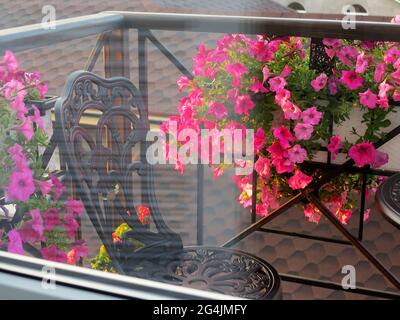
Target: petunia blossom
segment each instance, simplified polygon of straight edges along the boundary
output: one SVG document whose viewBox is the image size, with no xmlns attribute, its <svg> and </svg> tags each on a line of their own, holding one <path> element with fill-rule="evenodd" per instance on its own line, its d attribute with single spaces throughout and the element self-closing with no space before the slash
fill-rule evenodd
<svg viewBox="0 0 400 320">
<path fill-rule="evenodd" d="M 56 201 L 60 200 L 59 199 L 66 190 L 66 188 L 62 183 L 56 176 L 52 175 L 50 175 L 50 178 L 52 182 L 54 187 L 53 187 L 52 191 L 54 195 L 54 200 Z"/>
<path fill-rule="evenodd" d="M 67 254 L 63 251 L 59 250 L 56 245 L 53 244 L 48 247 L 42 248 L 41 247 L 40 252 L 41 254 L 43 259 L 56 262 L 67 263 L 68 259 Z"/>
<path fill-rule="evenodd" d="M 21 124 L 15 127 L 15 130 L 21 132 L 28 141 L 32 140 L 33 134 L 34 136 L 34 131 L 33 127 L 32 118 L 29 116 L 23 119 Z"/>
<path fill-rule="evenodd" d="M 84 206 L 82 202 L 82 201 L 69 198 L 65 203 L 65 207 L 68 213 L 72 213 L 75 216 L 81 216 L 84 211 Z"/>
<path fill-rule="evenodd" d="M 7 251 L 9 252 L 18 254 L 23 255 L 24 253 L 21 236 L 17 230 L 14 229 L 8 232 L 8 244 Z"/>
<path fill-rule="evenodd" d="M 226 71 L 232 75 L 233 79 L 232 86 L 239 86 L 243 74 L 247 74 L 248 72 L 247 68 L 242 64 L 240 63 L 235 63 L 231 64 L 228 64 L 225 68 Z"/>
<path fill-rule="evenodd" d="M 79 226 L 78 222 L 75 219 L 72 213 L 70 213 L 65 216 L 63 226 L 66 232 L 69 239 L 73 239 L 77 230 L 78 230 Z"/>
<path fill-rule="evenodd" d="M 288 179 L 288 183 L 290 188 L 294 190 L 303 189 L 313 180 L 312 177 L 309 176 L 305 174 L 299 170 L 296 170 L 293 176 Z"/>
<path fill-rule="evenodd" d="M 273 131 L 273 135 L 279 142 L 282 146 L 283 148 L 287 148 L 291 145 L 289 144 L 294 141 L 294 138 L 291 133 L 287 128 L 282 126 L 282 127 L 273 128 L 272 131 Z"/>
<path fill-rule="evenodd" d="M 297 144 L 292 147 L 293 148 L 288 149 L 288 159 L 294 163 L 302 163 L 307 157 L 307 151 L 298 144 Z"/>
<path fill-rule="evenodd" d="M 264 130 L 262 128 L 258 128 L 255 133 L 254 136 L 254 149 L 255 153 L 257 153 L 262 150 L 267 140 L 266 139 Z"/>
<path fill-rule="evenodd" d="M 389 159 L 389 157 L 387 153 L 376 150 L 375 157 L 375 159 L 374 162 L 370 165 L 374 168 L 379 168 L 384 165 L 388 163 Z"/>
<path fill-rule="evenodd" d="M 378 99 L 376 94 L 375 94 L 368 88 L 365 92 L 361 93 L 359 93 L 361 106 L 362 105 L 370 109 L 372 109 L 376 108 Z"/>
<path fill-rule="evenodd" d="M 321 212 L 314 206 L 310 203 L 305 206 L 303 211 L 305 216 L 308 220 L 309 221 L 318 224 L 320 220 L 321 216 Z"/>
<path fill-rule="evenodd" d="M 16 143 L 14 145 L 9 148 L 8 148 L 7 152 L 12 160 L 14 161 L 15 166 L 17 170 L 22 170 L 29 167 L 27 158 L 21 145 Z"/>
<path fill-rule="evenodd" d="M 352 146 L 349 150 L 348 154 L 350 158 L 354 160 L 357 167 L 362 167 L 368 164 L 373 164 L 375 160 L 376 156 L 376 150 L 372 143 L 368 142 L 363 142 Z"/>
<path fill-rule="evenodd" d="M 54 229 L 55 226 L 59 225 L 60 221 L 57 208 L 50 208 L 49 210 L 45 211 L 43 215 L 44 221 L 44 228 L 46 231 L 50 231 Z"/>
<path fill-rule="evenodd" d="M 376 83 L 380 83 L 383 79 L 386 71 L 386 64 L 382 62 L 383 63 L 378 64 L 375 69 L 374 74 L 374 80 Z"/>
<path fill-rule="evenodd" d="M 274 92 L 277 92 L 285 87 L 287 83 L 283 77 L 278 76 L 269 79 L 268 82 L 270 86 L 270 90 Z"/>
<path fill-rule="evenodd" d="M 340 79 L 340 82 L 346 86 L 351 90 L 356 90 L 362 87 L 363 85 L 363 81 L 361 77 L 354 71 L 352 70 L 348 71 L 344 70 L 343 72 L 342 70 L 342 75 Z"/>
<path fill-rule="evenodd" d="M 27 168 L 23 168 L 25 169 L 14 171 L 12 172 L 9 178 L 9 183 L 6 190 L 6 197 L 7 201 L 17 200 L 18 201 L 27 201 L 34 192 L 35 190 L 35 186 L 33 180 L 32 171 Z"/>
<path fill-rule="evenodd" d="M 254 109 L 255 105 L 250 96 L 246 94 L 247 95 L 241 95 L 237 97 L 234 108 L 235 113 L 239 114 L 239 115 L 243 114 L 245 115 L 249 115 L 249 111 L 253 109 Z"/>
<path fill-rule="evenodd" d="M 363 74 L 367 68 L 369 64 L 369 58 L 368 60 L 365 56 L 365 52 L 360 52 L 362 53 L 358 54 L 356 61 L 356 66 L 355 71 L 360 74 Z"/>
<path fill-rule="evenodd" d="M 268 89 L 263 86 L 263 83 L 256 78 L 252 79 L 253 83 L 250 87 L 250 90 L 255 93 L 260 93 L 258 92 L 264 93 L 268 92 Z"/>
<path fill-rule="evenodd" d="M 327 146 L 328 151 L 331 153 L 332 157 L 332 159 L 335 159 L 336 156 L 342 148 L 343 148 L 344 144 L 339 135 L 335 135 L 331 137 L 330 140 L 329 144 Z"/>
<path fill-rule="evenodd" d="M 309 124 L 303 123 L 297 123 L 294 129 L 295 135 L 297 140 L 309 140 L 314 130 L 313 126 Z"/>
<path fill-rule="evenodd" d="M 321 74 L 313 80 L 311 81 L 311 85 L 316 93 L 320 91 L 326 86 L 328 78 L 326 74 L 324 73 Z"/>
<path fill-rule="evenodd" d="M 228 115 L 228 111 L 226 107 L 222 104 L 218 102 L 211 102 L 209 106 L 209 108 L 208 113 L 214 116 L 218 119 L 221 119 L 227 116 Z"/>
<path fill-rule="evenodd" d="M 260 156 L 257 160 L 254 167 L 256 171 L 259 175 L 265 179 L 268 179 L 270 175 L 270 162 L 268 158 Z"/>
<path fill-rule="evenodd" d="M 323 113 L 318 111 L 316 107 L 314 106 L 309 108 L 308 108 L 302 112 L 301 117 L 304 123 L 307 124 L 314 125 L 318 125 L 323 115 Z"/>
</svg>

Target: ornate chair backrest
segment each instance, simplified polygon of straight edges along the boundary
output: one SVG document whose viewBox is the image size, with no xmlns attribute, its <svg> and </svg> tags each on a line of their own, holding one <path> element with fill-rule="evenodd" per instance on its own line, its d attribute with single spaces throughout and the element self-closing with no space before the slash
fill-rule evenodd
<svg viewBox="0 0 400 320">
<path fill-rule="evenodd" d="M 146 152 L 147 148 L 146 135 L 149 130 L 148 113 L 142 101 L 140 93 L 128 79 L 121 77 L 106 79 L 101 78 L 92 73 L 84 71 L 76 71 L 69 76 L 62 95 L 56 104 L 56 132 L 59 143 L 61 159 L 65 161 L 68 171 L 71 175 L 76 196 L 83 201 L 87 213 L 100 238 L 105 246 L 111 258 L 116 260 L 119 271 L 126 272 L 133 260 L 143 259 L 144 255 L 148 258 L 154 258 L 159 254 L 180 248 L 182 244 L 179 236 L 170 230 L 160 214 L 154 192 L 154 185 L 151 166 L 146 162 Z M 116 226 L 115 221 L 116 216 L 130 227 L 131 231 L 127 232 L 117 247 L 112 240 L 112 234 Z M 143 204 L 149 207 L 154 228 L 142 224 L 137 213 L 138 206 Z M 98 118 L 96 126 L 91 129 L 82 125 L 82 119 L 90 111 L 94 111 Z M 133 182 L 140 178 L 141 188 L 140 196 L 135 195 Z M 140 251 L 132 246 L 132 238 L 141 244 Z"/>
</svg>

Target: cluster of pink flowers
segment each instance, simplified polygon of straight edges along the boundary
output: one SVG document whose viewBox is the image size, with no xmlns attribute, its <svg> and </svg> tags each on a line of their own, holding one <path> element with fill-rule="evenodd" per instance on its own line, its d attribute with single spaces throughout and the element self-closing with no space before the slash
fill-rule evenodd
<svg viewBox="0 0 400 320">
<path fill-rule="evenodd" d="M 36 163 L 28 144 L 35 136 L 34 123 L 38 130 L 44 130 L 43 124 L 38 108 L 33 105 L 33 116 L 29 111 L 24 102 L 31 92 L 35 91 L 42 99 L 47 91 L 47 85 L 41 82 L 39 72 L 27 73 L 19 69 L 17 61 L 12 52 L 7 50 L 0 65 L 0 91 L 1 99 L 6 102 L 0 108 L 6 108 L 12 119 L 10 127 L 0 130 L 6 135 L 0 137 L 7 159 L 1 159 L 10 164 L 1 174 L 6 176 L 8 182 L 3 187 L 6 203 L 13 203 L 17 205 L 17 213 L 19 207 L 28 208 L 22 215 L 19 220 L 13 221 L 8 232 L 1 231 L 0 245 L 5 245 L 10 253 L 25 254 L 25 245 L 36 248 L 42 258 L 54 261 L 76 264 L 81 257 L 87 257 L 88 249 L 84 241 L 75 241 L 76 233 L 79 227 L 77 220 L 82 214 L 84 210 L 82 202 L 70 198 L 61 202 L 61 198 L 67 189 L 56 176 L 41 172 L 37 172 L 40 167 L 40 163 Z M 13 130 L 17 133 L 9 135 Z M 60 244 L 55 240 L 58 236 Z M 49 209 L 49 202 L 53 205 Z M 34 204 L 30 203 L 33 198 Z"/>
<path fill-rule="evenodd" d="M 400 101 L 400 48 L 394 43 L 353 42 L 336 39 L 324 39 L 323 43 L 328 56 L 337 60 L 336 66 L 328 75 L 310 70 L 305 59 L 307 52 L 303 39 L 294 37 L 268 38 L 261 35 L 251 39 L 243 35 L 226 35 L 218 41 L 215 48 L 207 49 L 201 44 L 198 53 L 194 58 L 194 80 L 183 76 L 177 81 L 179 90 L 186 90 L 190 93 L 180 101 L 178 109 L 179 115 L 171 117 L 160 128 L 169 135 L 174 124 L 178 132 L 187 128 L 193 129 L 200 134 L 200 128 L 213 129 L 216 136 L 221 136 L 222 130 L 252 127 L 255 131 L 254 140 L 254 150 L 258 157 L 253 167 L 258 174 L 257 189 L 257 214 L 266 215 L 279 205 L 279 199 L 288 195 L 288 190 L 296 192 L 307 187 L 313 180 L 313 174 L 303 166 L 304 161 L 313 159 L 316 145 L 322 140 L 334 160 L 340 152 L 352 159 L 357 167 L 371 166 L 377 169 L 388 162 L 388 155 L 374 148 L 375 133 L 355 134 L 356 142 L 352 143 L 345 137 L 334 135 L 327 137 L 329 110 L 335 106 L 320 105 L 317 101 L 348 101 L 365 113 L 382 112 L 380 121 L 391 113 L 390 101 Z M 358 188 L 357 182 L 343 177 L 324 186 L 325 194 L 324 202 L 342 223 L 346 224 L 352 213 L 351 193 Z M 233 177 L 240 191 L 239 202 L 246 208 L 252 205 L 252 175 Z M 187 141 L 179 141 L 176 135 L 165 144 L 168 158 L 175 160 L 176 168 L 183 173 L 184 167 L 177 154 L 168 153 L 171 143 L 182 145 Z M 303 210 L 307 219 L 317 223 L 321 213 L 311 205 L 306 205 Z M 227 165 L 213 164 L 215 177 L 222 175 Z M 338 125 L 349 114 L 340 114 L 334 120 Z M 212 152 L 221 153 L 224 144 L 223 140 Z M 247 165 L 235 161 L 234 166 Z M 273 120 L 275 115 L 279 121 Z M 380 128 L 388 125 L 384 123 Z"/>
</svg>

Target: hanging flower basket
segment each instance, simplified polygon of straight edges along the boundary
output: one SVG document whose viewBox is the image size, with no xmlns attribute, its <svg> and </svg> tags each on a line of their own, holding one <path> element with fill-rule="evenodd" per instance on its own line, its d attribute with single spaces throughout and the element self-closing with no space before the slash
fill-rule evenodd
<svg viewBox="0 0 400 320">
<path fill-rule="evenodd" d="M 194 57 L 194 78 L 181 77 L 177 82 L 179 89 L 187 91 L 188 95 L 181 100 L 178 109 L 179 115 L 171 117 L 160 127 L 167 137 L 165 157 L 183 174 L 187 159 L 184 153 L 172 152 L 188 143 L 186 130 L 192 130 L 200 137 L 202 128 L 209 129 L 212 137 L 220 141 L 217 151 L 223 150 L 227 129 L 232 136 L 235 129 L 254 129 L 254 152 L 257 157 L 254 167 L 258 174 L 256 190 L 256 212 L 263 217 L 279 205 L 280 198 L 291 197 L 317 179 L 318 172 L 305 164 L 314 159 L 319 151 L 326 151 L 333 160 L 340 154 L 354 161 L 356 167 L 380 168 L 388 162 L 388 155 L 374 147 L 374 143 L 383 137 L 391 123 L 391 117 L 396 111 L 394 104 L 400 102 L 400 46 L 396 43 L 326 39 L 322 41 L 322 51 L 334 62 L 327 71 L 310 69 L 310 48 L 308 40 L 295 37 L 269 37 L 260 35 L 255 38 L 250 38 L 243 35 L 226 35 L 219 40 L 214 48 L 206 49 L 204 45 L 200 45 L 198 54 Z M 319 197 L 342 223 L 346 224 L 351 216 L 356 202 L 354 194 L 361 190 L 361 178 L 359 174 L 344 173 L 319 188 Z M 238 200 L 246 209 L 252 206 L 252 174 L 233 177 L 239 190 Z M 250 160 L 228 163 L 209 162 L 217 179 L 229 167 L 253 166 Z M 334 134 L 333 128 L 344 127 L 355 111 L 361 113 L 361 126 L 351 128 L 344 134 Z M 304 215 L 310 221 L 318 223 L 321 215 L 317 208 L 307 203 L 304 207 Z M 367 188 L 367 198 L 374 191 L 381 181 L 380 177 L 368 175 Z M 204 160 L 210 160 L 209 154 L 200 152 L 197 156 Z M 202 138 L 198 141 L 202 145 L 210 143 Z M 276 115 L 283 115 L 277 122 Z"/>
</svg>

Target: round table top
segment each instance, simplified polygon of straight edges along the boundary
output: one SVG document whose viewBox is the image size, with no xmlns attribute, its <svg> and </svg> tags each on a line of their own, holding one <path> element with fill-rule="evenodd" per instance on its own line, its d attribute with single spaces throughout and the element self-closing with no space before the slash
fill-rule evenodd
<svg viewBox="0 0 400 320">
<path fill-rule="evenodd" d="M 379 210 L 387 220 L 395 226 L 400 229 L 400 174 L 395 174 L 382 183 L 378 189 L 376 195 L 376 202 Z"/>
</svg>

